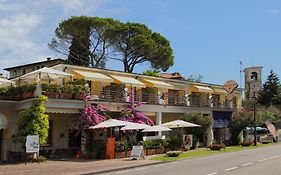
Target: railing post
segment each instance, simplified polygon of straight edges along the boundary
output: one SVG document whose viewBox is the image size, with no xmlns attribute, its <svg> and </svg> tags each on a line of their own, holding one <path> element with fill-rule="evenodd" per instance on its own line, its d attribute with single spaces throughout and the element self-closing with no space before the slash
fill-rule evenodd
<svg viewBox="0 0 281 175">
<path fill-rule="evenodd" d="M 163 104 L 162 93 L 163 92 L 159 91 L 157 92 L 158 104 Z"/>
<path fill-rule="evenodd" d="M 190 106 L 190 99 L 189 94 L 185 94 L 185 102 L 186 106 Z"/>
<path fill-rule="evenodd" d="M 130 99 L 129 95 L 130 97 L 128 90 L 128 88 L 124 88 L 124 96 L 125 100 L 124 98 L 125 102 L 129 102 L 129 97 Z"/>
<path fill-rule="evenodd" d="M 214 105 L 212 95 L 209 95 L 208 99 L 209 97 L 209 105 L 212 109 Z"/>
</svg>

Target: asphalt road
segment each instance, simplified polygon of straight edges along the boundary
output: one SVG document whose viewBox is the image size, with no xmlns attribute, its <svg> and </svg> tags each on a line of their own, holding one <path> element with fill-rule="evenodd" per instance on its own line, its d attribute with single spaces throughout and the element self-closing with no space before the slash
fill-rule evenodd
<svg viewBox="0 0 281 175">
<path fill-rule="evenodd" d="M 107 173 L 105 174 L 112 175 L 176 175 L 264 175 L 268 174 L 273 175 L 281 175 L 281 144 L 276 145 L 254 149 L 247 150 L 229 153 L 204 157 L 189 159 L 154 165 L 136 168 L 132 169 L 128 169 Z"/>
</svg>

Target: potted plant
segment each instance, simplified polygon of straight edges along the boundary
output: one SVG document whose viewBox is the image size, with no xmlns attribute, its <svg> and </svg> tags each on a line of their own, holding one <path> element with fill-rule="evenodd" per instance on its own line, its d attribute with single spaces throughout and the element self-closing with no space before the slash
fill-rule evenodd
<svg viewBox="0 0 281 175">
<path fill-rule="evenodd" d="M 73 96 L 72 92 L 73 94 L 73 85 L 67 84 L 66 85 L 62 85 L 60 89 L 61 90 L 60 94 L 60 98 L 67 99 L 72 99 L 72 94 Z"/>
<path fill-rule="evenodd" d="M 115 157 L 118 158 L 125 158 L 127 155 L 128 146 L 128 142 L 126 141 L 117 141 L 115 144 Z"/>
<path fill-rule="evenodd" d="M 83 100 L 83 95 L 86 91 L 86 87 L 83 85 L 74 85 L 73 88 L 73 97 L 74 99 Z"/>
<path fill-rule="evenodd" d="M 7 98 L 7 94 L 8 88 L 2 87 L 4 88 L 0 88 L 0 100 L 5 100 Z"/>
<path fill-rule="evenodd" d="M 22 95 L 23 99 L 27 99 L 35 97 L 34 96 L 34 92 L 36 88 L 34 84 L 30 84 L 28 85 L 23 85 L 22 88 Z"/>
<path fill-rule="evenodd" d="M 43 83 L 42 86 L 42 90 L 44 95 L 48 96 L 50 98 L 59 98 L 60 89 L 60 85 L 56 84 L 49 84 Z"/>
</svg>

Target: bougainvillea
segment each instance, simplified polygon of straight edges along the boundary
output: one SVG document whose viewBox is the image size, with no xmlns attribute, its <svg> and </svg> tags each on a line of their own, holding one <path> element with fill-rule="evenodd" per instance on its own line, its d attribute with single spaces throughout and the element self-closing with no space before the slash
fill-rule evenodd
<svg viewBox="0 0 281 175">
<path fill-rule="evenodd" d="M 94 126 L 107 119 L 109 110 L 107 106 L 106 105 L 98 104 L 90 104 L 85 106 L 83 110 L 81 110 L 81 114 L 79 118 L 79 119 L 81 123 L 82 127 L 86 129 L 90 127 L 90 126 Z M 85 102 L 89 100 L 90 100 L 90 93 L 85 93 L 83 97 Z"/>
<path fill-rule="evenodd" d="M 141 102 L 139 103 L 135 103 L 134 98 L 134 88 L 131 88 L 131 90 L 129 98 L 129 107 L 122 111 L 122 115 L 121 120 L 137 123 L 152 125 L 154 125 L 154 122 L 149 118 L 141 112 L 137 111 L 136 112 L 136 107 L 145 103 Z"/>
</svg>

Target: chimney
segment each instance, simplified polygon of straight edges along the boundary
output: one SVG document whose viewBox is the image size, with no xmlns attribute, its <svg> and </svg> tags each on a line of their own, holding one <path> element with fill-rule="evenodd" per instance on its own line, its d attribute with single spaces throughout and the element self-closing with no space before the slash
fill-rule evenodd
<svg viewBox="0 0 281 175">
<path fill-rule="evenodd" d="M 47 57 L 47 61 L 50 61 L 51 59 L 51 57 Z"/>
</svg>

